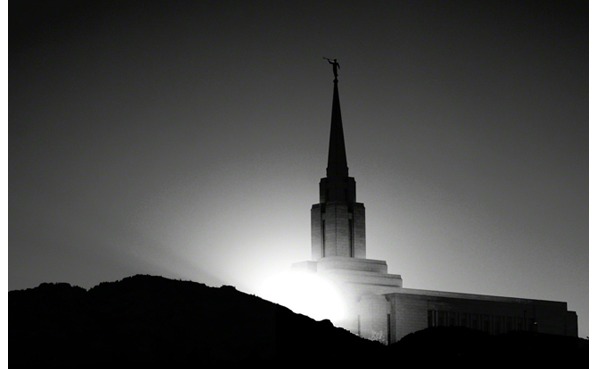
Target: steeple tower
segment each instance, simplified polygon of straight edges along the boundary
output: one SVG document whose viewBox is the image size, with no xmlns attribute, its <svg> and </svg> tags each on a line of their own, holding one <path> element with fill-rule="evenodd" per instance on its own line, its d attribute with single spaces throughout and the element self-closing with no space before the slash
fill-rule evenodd
<svg viewBox="0 0 600 369">
<path fill-rule="evenodd" d="M 329 149 L 327 172 L 327 177 L 338 177 L 342 178 L 348 176 L 348 171 L 345 147 L 341 113 L 338 88 L 338 83 L 337 78 L 334 81 L 334 91 L 332 109 L 330 134 Z"/>
<path fill-rule="evenodd" d="M 354 178 L 349 177 L 346 155 L 338 86 L 337 72 L 334 65 L 335 74 L 328 158 L 327 171 L 327 176 L 320 181 L 320 203 L 312 206 L 311 213 L 312 247 L 312 259 L 316 261 L 325 257 L 337 256 L 341 257 L 366 258 L 365 237 L 365 213 L 364 204 L 356 202 L 356 184 Z"/>
</svg>

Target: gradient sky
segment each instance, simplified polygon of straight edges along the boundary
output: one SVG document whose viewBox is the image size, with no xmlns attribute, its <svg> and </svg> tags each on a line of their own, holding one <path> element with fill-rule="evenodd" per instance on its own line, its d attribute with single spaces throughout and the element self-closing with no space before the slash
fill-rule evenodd
<svg viewBox="0 0 600 369">
<path fill-rule="evenodd" d="M 367 217 L 367 258 L 387 260 L 390 273 L 403 275 L 405 287 L 565 301 L 579 314 L 580 337 L 588 334 L 588 4 L 581 1 L 136 1 L 20 1 L 11 1 L 9 13 L 9 290 L 34 287 L 43 282 L 67 282 L 85 287 L 139 273 L 163 275 L 215 285 L 228 284 L 253 293 L 264 278 L 310 256 L 310 206 L 318 201 L 318 181 L 325 176 L 332 93 L 332 72 L 323 56 L 338 58 L 341 65 L 339 86 L 350 174 L 357 180 L 357 200 L 365 204 Z"/>
</svg>

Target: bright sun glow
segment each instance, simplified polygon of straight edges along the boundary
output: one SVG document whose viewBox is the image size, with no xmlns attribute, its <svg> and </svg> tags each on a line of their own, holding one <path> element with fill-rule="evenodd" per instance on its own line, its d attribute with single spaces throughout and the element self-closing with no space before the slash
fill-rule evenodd
<svg viewBox="0 0 600 369">
<path fill-rule="evenodd" d="M 287 307 L 293 311 L 299 313 L 306 315 L 316 320 L 328 319 L 334 322 L 341 320 L 345 314 L 345 305 L 341 296 L 338 290 L 332 282 L 320 277 L 314 273 L 293 271 L 274 276 L 266 281 L 261 289 L 260 296 L 271 301 Z"/>
</svg>

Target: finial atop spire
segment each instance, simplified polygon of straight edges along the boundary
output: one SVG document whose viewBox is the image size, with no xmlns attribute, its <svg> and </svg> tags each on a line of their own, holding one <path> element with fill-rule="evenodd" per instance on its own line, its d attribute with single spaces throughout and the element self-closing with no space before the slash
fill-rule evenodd
<svg viewBox="0 0 600 369">
<path fill-rule="evenodd" d="M 333 68 L 334 78 L 334 82 L 337 82 L 338 80 L 338 70 L 340 69 L 340 65 L 337 61 L 337 59 L 332 59 L 324 57 L 332 66 Z"/>
</svg>

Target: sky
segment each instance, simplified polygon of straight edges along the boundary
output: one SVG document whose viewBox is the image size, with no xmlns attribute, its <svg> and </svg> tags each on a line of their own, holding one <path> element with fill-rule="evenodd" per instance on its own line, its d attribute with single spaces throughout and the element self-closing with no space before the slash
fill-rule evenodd
<svg viewBox="0 0 600 369">
<path fill-rule="evenodd" d="M 66 282 L 86 288 L 140 273 L 197 281 L 215 286 L 226 284 L 253 293 L 264 279 L 310 257 L 310 206 L 319 201 L 318 184 L 326 170 L 333 87 L 331 67 L 322 57 L 339 59 L 339 88 L 349 170 L 357 182 L 357 200 L 366 206 L 367 258 L 387 261 L 389 273 L 403 275 L 404 287 L 563 301 L 579 315 L 579 336 L 588 336 L 589 265 L 588 108 L 588 3 L 576 1 L 21 1 L 9 4 L 8 290 L 36 287 L 43 282 Z"/>
</svg>

